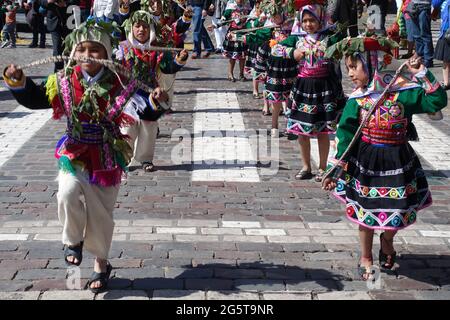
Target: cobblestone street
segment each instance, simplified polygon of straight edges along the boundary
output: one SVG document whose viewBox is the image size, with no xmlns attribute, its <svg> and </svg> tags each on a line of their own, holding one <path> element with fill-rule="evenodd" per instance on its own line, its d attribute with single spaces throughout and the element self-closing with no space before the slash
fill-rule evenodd
<svg viewBox="0 0 450 320">
<path fill-rule="evenodd" d="M 252 99 L 251 82 L 227 82 L 227 60 L 216 54 L 208 59 L 189 60 L 185 68 L 177 74 L 173 112 L 161 119 L 155 155 L 156 172 L 146 173 L 140 168 L 130 172 L 122 184 L 114 213 L 116 224 L 110 262 L 114 266 L 108 292 L 96 295 L 84 289 L 92 271 L 93 259 L 87 252 L 80 269 L 67 269 L 64 263 L 61 236 L 62 228 L 57 220 L 57 166 L 54 156 L 54 145 L 65 129 L 65 121 L 52 121 L 50 110 L 31 111 L 19 105 L 1 83 L 0 101 L 0 299 L 91 299 L 228 299 L 233 300 L 316 299 L 450 299 L 450 108 L 443 109 L 444 120 L 432 122 L 426 115 L 413 117 L 421 141 L 411 143 L 420 156 L 430 182 L 434 204 L 418 214 L 418 223 L 398 233 L 395 244 L 398 255 L 398 268 L 388 273 L 382 271 L 373 287 L 359 280 L 356 273 L 359 247 L 357 226 L 345 218 L 344 206 L 312 180 L 298 181 L 293 177 L 302 167 L 297 141 L 289 141 L 286 137 L 270 140 L 271 118 L 262 115 L 262 100 Z M 0 49 L 0 66 L 10 63 L 23 64 L 51 55 L 51 49 L 31 49 L 19 44 L 17 49 Z M 36 82 L 52 73 L 53 65 L 44 65 L 27 71 Z M 441 64 L 436 61 L 432 72 L 442 80 Z M 317 144 L 313 144 L 312 154 L 317 169 Z M 344 89 L 351 90 L 352 84 L 345 78 Z M 374 253 L 379 251 L 379 240 L 374 240 Z M 285 118 L 280 116 L 280 128 L 285 128 Z"/>
</svg>

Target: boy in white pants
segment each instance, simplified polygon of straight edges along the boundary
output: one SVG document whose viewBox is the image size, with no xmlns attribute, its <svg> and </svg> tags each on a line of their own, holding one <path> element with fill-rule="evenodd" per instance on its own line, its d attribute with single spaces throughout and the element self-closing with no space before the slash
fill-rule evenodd
<svg viewBox="0 0 450 320">
<path fill-rule="evenodd" d="M 68 265 L 81 265 L 83 247 L 95 256 L 94 271 L 88 283 L 89 289 L 96 293 L 106 289 L 112 268 L 107 259 L 111 245 L 114 226 L 113 213 L 123 172 L 132 155 L 132 151 L 119 128 L 133 122 L 132 118 L 123 112 L 127 103 L 136 90 L 136 81 L 131 79 L 119 79 L 119 75 L 98 63 L 90 62 L 80 62 L 76 65 L 69 65 L 58 73 L 50 75 L 42 85 L 38 86 L 19 69 L 12 64 L 2 73 L 6 83 L 19 103 L 31 109 L 53 108 L 53 119 L 59 119 L 66 115 L 68 121 L 67 130 L 57 144 L 55 153 L 60 169 L 58 179 L 58 216 L 63 226 L 62 240 L 65 245 L 65 260 Z M 99 59 L 110 59 L 114 40 L 110 35 L 118 30 L 108 23 L 91 20 L 83 24 L 66 38 L 65 43 L 66 49 L 73 58 L 87 57 Z M 84 197 L 84 202 L 80 200 L 80 196 Z"/>
<path fill-rule="evenodd" d="M 159 102 L 154 99 L 149 99 L 148 94 L 140 90 L 127 107 L 127 112 L 135 119 L 135 123 L 131 126 L 123 129 L 123 133 L 130 137 L 130 145 L 134 152 L 130 167 L 140 163 L 145 172 L 150 172 L 154 170 L 153 160 L 158 127 L 158 118 L 169 109 L 171 98 L 173 94 L 173 82 L 175 78 L 174 74 L 184 66 L 188 57 L 187 50 L 182 50 L 175 58 L 170 51 L 162 52 L 155 51 L 150 49 L 156 40 L 156 33 L 155 22 L 151 14 L 143 10 L 133 12 L 123 25 L 128 39 L 121 42 L 116 54 L 116 59 L 132 72 L 135 78 L 139 78 L 152 88 L 158 93 Z M 122 13 L 128 13 L 124 9 Z"/>
</svg>

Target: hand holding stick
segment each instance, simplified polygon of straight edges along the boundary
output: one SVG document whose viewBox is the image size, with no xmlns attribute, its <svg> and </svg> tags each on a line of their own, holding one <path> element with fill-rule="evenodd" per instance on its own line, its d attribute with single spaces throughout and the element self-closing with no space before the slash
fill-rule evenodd
<svg viewBox="0 0 450 320">
<path fill-rule="evenodd" d="M 17 81 L 23 78 L 23 72 L 22 70 L 19 66 L 12 64 L 5 70 L 5 74 L 9 79 Z"/>
</svg>

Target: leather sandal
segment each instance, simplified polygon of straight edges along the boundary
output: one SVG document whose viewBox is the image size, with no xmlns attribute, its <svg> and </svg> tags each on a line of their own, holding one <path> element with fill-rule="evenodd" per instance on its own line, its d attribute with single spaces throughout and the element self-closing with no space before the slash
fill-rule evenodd
<svg viewBox="0 0 450 320">
<path fill-rule="evenodd" d="M 375 272 L 372 267 L 374 265 L 372 264 L 371 266 L 366 266 L 361 264 L 361 255 L 359 254 L 358 256 L 357 273 L 361 280 L 368 281 L 373 281 L 375 280 L 374 275 Z M 372 257 L 366 257 L 371 260 L 373 264 L 373 259 Z"/>
<path fill-rule="evenodd" d="M 318 172 L 315 177 L 315 181 L 318 182 L 322 182 L 323 176 L 325 173 L 326 172 L 322 169 L 319 169 Z"/>
<path fill-rule="evenodd" d="M 301 170 L 295 175 L 295 179 L 298 180 L 302 180 L 311 179 L 313 176 L 311 172 L 312 171 Z"/>
<path fill-rule="evenodd" d="M 83 245 L 83 241 L 81 241 L 78 245 L 70 247 L 68 246 L 70 245 L 65 245 L 64 253 L 64 257 L 66 265 L 69 266 L 78 266 L 81 264 L 83 256 L 82 253 Z M 77 263 L 71 262 L 67 260 L 68 257 L 72 257 L 78 260 L 78 262 Z"/>
<path fill-rule="evenodd" d="M 98 273 L 94 271 L 91 276 L 88 282 L 88 286 L 91 292 L 95 293 L 99 293 L 104 291 L 108 288 L 107 287 L 109 280 L 110 275 L 113 268 L 109 262 L 107 262 L 107 266 L 105 272 Z M 100 287 L 96 288 L 92 288 L 91 285 L 92 283 L 96 282 L 100 282 Z"/>
<path fill-rule="evenodd" d="M 147 162 L 149 161 L 142 163 L 142 167 L 145 172 L 150 172 L 154 171 L 154 166 L 152 162 Z"/>
<path fill-rule="evenodd" d="M 379 259 L 379 263 L 381 268 L 383 269 L 390 270 L 394 267 L 396 259 L 396 251 L 395 251 L 391 254 L 387 254 L 383 253 L 383 240 L 388 241 L 383 237 L 384 233 L 384 232 L 380 234 L 380 242 Z M 393 243 L 393 238 L 392 241 Z"/>
</svg>

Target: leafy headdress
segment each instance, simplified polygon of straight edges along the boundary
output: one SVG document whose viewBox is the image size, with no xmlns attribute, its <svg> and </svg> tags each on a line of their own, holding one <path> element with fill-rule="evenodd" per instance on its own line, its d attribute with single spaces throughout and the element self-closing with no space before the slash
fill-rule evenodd
<svg viewBox="0 0 450 320">
<path fill-rule="evenodd" d="M 152 43 L 156 38 L 155 26 L 155 22 L 152 15 L 147 11 L 141 10 L 140 10 L 133 12 L 133 13 L 122 25 L 124 28 L 128 40 L 132 41 L 134 38 L 132 30 L 133 25 L 138 22 L 141 21 L 149 25 L 150 29 L 150 37 L 148 43 Z"/>
<path fill-rule="evenodd" d="M 391 64 L 394 49 L 398 48 L 398 44 L 394 41 L 386 37 L 374 36 L 376 35 L 367 34 L 352 38 L 348 37 L 333 45 L 327 48 L 325 55 L 326 58 L 331 58 L 339 60 L 343 57 L 353 57 L 357 58 L 362 62 L 365 71 L 369 78 L 369 84 L 367 89 L 359 89 L 352 93 L 351 98 L 365 96 L 375 92 L 382 92 L 390 82 L 393 77 L 393 72 L 386 70 L 387 66 Z M 417 86 L 417 84 L 413 83 L 408 75 L 400 75 L 389 91 L 395 91 L 409 89 Z"/>
<path fill-rule="evenodd" d="M 113 37 L 113 33 L 120 32 L 120 30 L 115 22 L 110 23 L 99 20 L 94 19 L 90 19 L 85 22 L 81 24 L 78 28 L 74 30 L 65 38 L 64 43 L 65 47 L 64 54 L 70 54 L 70 57 L 73 57 L 77 46 L 81 43 L 86 41 L 95 42 L 101 44 L 105 49 L 107 53 L 107 59 L 111 59 L 112 55 L 112 48 L 118 45 L 118 40 Z"/>
</svg>

